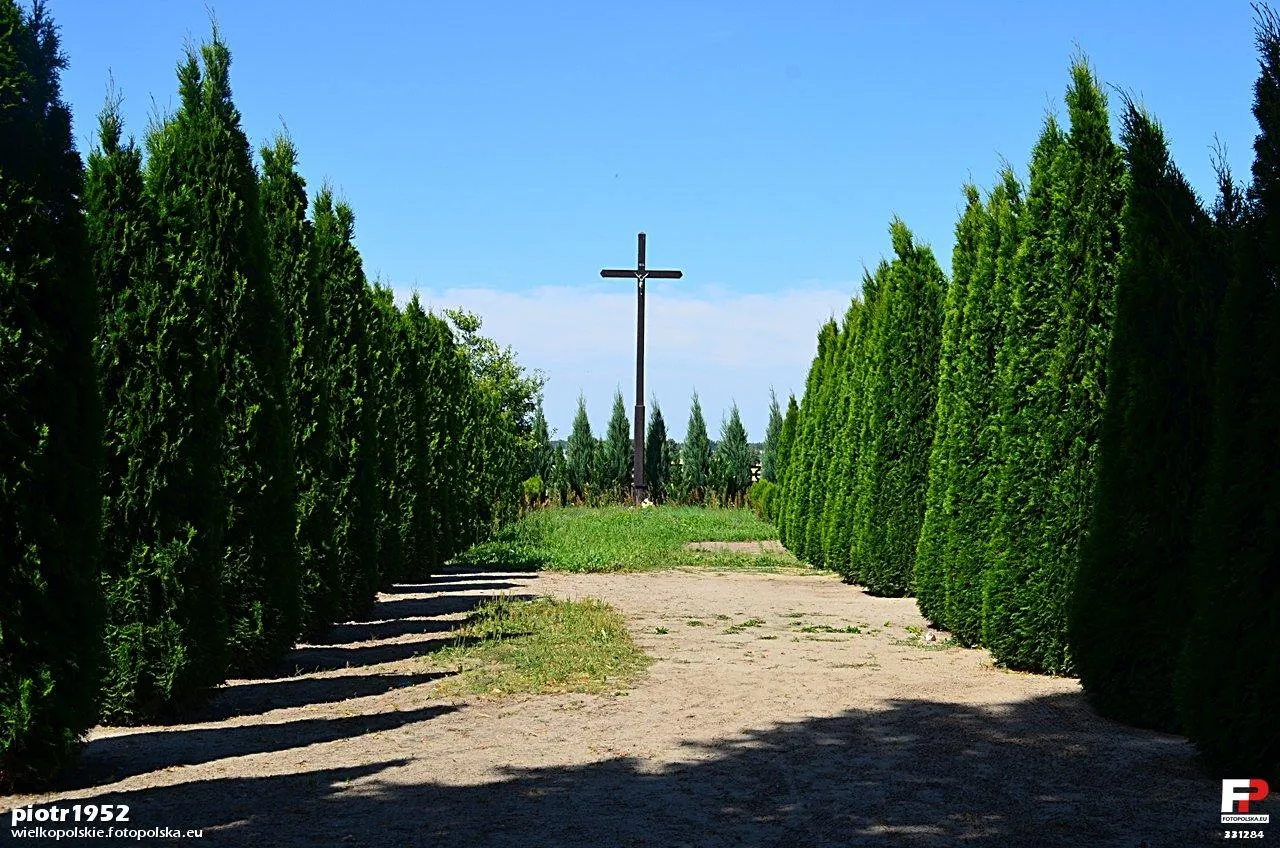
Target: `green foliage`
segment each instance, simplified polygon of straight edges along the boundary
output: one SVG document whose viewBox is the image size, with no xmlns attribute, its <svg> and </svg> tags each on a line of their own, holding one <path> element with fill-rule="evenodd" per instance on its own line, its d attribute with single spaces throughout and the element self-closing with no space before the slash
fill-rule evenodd
<svg viewBox="0 0 1280 848">
<path fill-rule="evenodd" d="M 224 669 L 225 621 L 218 580 L 218 546 L 223 520 L 219 507 L 219 420 L 215 404 L 214 371 L 204 354 L 211 337 L 210 301 L 192 285 L 177 285 L 158 251 L 154 208 L 144 188 L 141 151 L 131 142 L 122 146 L 118 106 L 113 100 L 100 115 L 99 149 L 91 152 L 85 194 L 89 236 L 103 317 L 96 347 L 106 413 L 104 438 L 102 587 L 106 603 L 106 662 L 100 710 L 102 720 L 126 724 L 153 718 L 220 680 Z"/>
<path fill-rule="evenodd" d="M 1074 65 L 1067 100 L 1072 129 L 1053 157 L 1047 229 L 1030 208 L 1032 232 L 1020 273 L 1047 278 L 1047 291 L 1030 289 L 1043 308 L 1051 309 L 1047 320 L 1027 334 L 1011 332 L 1007 344 L 1021 349 L 1013 368 L 1017 390 L 1012 403 L 1001 408 L 1002 419 L 1017 418 L 1004 462 L 995 564 L 985 573 L 983 639 L 998 661 L 1010 667 L 1063 674 L 1073 669 L 1067 641 L 1067 614 L 1081 547 L 1092 511 L 1096 453 L 1106 389 L 1105 368 L 1112 324 L 1114 283 L 1122 201 L 1122 155 L 1111 139 L 1105 96 L 1089 67 L 1081 60 Z"/>
<path fill-rule="evenodd" d="M 673 462 L 673 453 L 672 444 L 667 437 L 664 419 L 656 399 L 651 401 L 652 411 L 645 443 L 645 478 L 650 500 L 654 503 L 663 503 L 667 500 Z"/>
<path fill-rule="evenodd" d="M 761 454 L 761 479 L 772 482 L 777 482 L 778 445 L 783 425 L 783 418 L 775 392 L 771 388 L 770 393 L 771 399 L 766 434 Z"/>
<path fill-rule="evenodd" d="M 627 498 L 632 481 L 632 468 L 634 460 L 634 444 L 629 421 L 627 417 L 621 392 L 616 390 L 610 418 L 608 423 L 600 457 L 603 467 L 603 473 L 600 479 L 602 492 L 608 497 L 623 501 Z"/>
<path fill-rule="evenodd" d="M 730 416 L 722 425 L 721 438 L 711 460 L 710 480 L 722 505 L 740 505 L 751 483 L 752 454 L 738 408 L 735 402 L 731 407 Z"/>
<path fill-rule="evenodd" d="M 332 482 L 336 519 L 331 527 L 332 539 L 330 543 L 337 579 L 332 603 L 342 621 L 370 608 L 379 582 L 377 571 L 378 489 L 378 453 L 376 441 L 376 406 L 368 401 L 374 394 L 370 333 L 371 297 L 359 255 L 354 245 L 354 215 L 346 203 L 335 204 L 330 190 L 322 187 L 313 204 L 316 270 L 323 282 L 329 309 L 329 339 L 327 371 L 333 411 Z"/>
<path fill-rule="evenodd" d="M 573 498 L 579 501 L 584 501 L 587 487 L 592 480 L 596 442 L 592 434 L 584 397 L 580 395 L 571 433 L 566 445 L 565 458 L 565 467 L 568 486 Z"/>
<path fill-rule="evenodd" d="M 83 214 L 84 171 L 72 139 L 70 112 L 60 98 L 59 73 L 65 66 L 53 23 L 39 2 L 25 15 L 12 0 L 0 3 L 0 261 L 0 598 L 0 789 L 43 781 L 70 760 L 95 715 L 102 643 L 102 609 L 98 586 L 102 504 L 98 478 L 103 459 L 103 414 L 92 343 L 98 330 L 98 302 Z"/>
<path fill-rule="evenodd" d="M 281 135 L 261 150 L 263 169 L 260 192 L 267 248 L 275 288 L 284 313 L 285 342 L 289 357 L 288 391 L 297 489 L 296 543 L 301 576 L 300 633 L 313 633 L 338 617 L 339 580 L 332 545 L 336 519 L 333 484 L 334 414 L 328 364 L 330 347 L 329 310 L 325 282 L 317 271 L 313 227 L 306 217 L 308 205 L 305 182 L 297 170 L 297 153 L 289 137 Z"/>
<path fill-rule="evenodd" d="M 556 458 L 555 448 L 551 445 L 549 429 L 543 410 L 541 399 L 539 399 L 534 415 L 532 432 L 531 436 L 532 448 L 530 453 L 529 476 L 537 476 L 546 484 L 552 480 Z M 546 494 L 545 488 L 542 495 Z"/>
<path fill-rule="evenodd" d="M 1107 375 L 1107 402 L 1099 449 L 1096 502 L 1091 532 L 1079 568 L 1070 623 L 1071 651 L 1090 699 L 1103 713 L 1131 723 L 1172 731 L 1177 725 L 1173 694 L 1175 668 L 1193 607 L 1190 592 L 1192 529 L 1202 500 L 1212 382 L 1212 328 L 1216 310 L 1216 285 L 1222 271 L 1215 260 L 1213 223 L 1170 158 L 1161 127 L 1149 115 L 1129 101 L 1124 114 L 1122 138 L 1128 164 L 1120 259 L 1116 282 L 1116 315 Z"/>
<path fill-rule="evenodd" d="M 1220 243 L 1234 250 L 1219 325 L 1205 508 L 1196 529 L 1191 587 L 1196 606 L 1176 681 L 1176 701 L 1181 724 L 1213 774 L 1255 774 L 1274 781 L 1280 778 L 1280 737 L 1276 733 L 1275 704 L 1280 702 L 1280 669 L 1270 648 L 1280 637 L 1280 569 L 1280 479 L 1274 459 L 1280 440 L 1280 296 L 1275 283 L 1280 263 L 1280 45 L 1280 20 L 1272 10 L 1256 6 L 1261 72 L 1255 85 L 1254 114 L 1259 126 L 1247 203 L 1240 211 L 1228 174 L 1223 177 L 1224 196 L 1216 212 Z"/>
<path fill-rule="evenodd" d="M 686 436 L 680 451 L 681 467 L 680 480 L 681 498 L 685 503 L 699 504 L 705 502 L 710 478 L 710 468 L 711 448 L 707 430 L 699 399 L 695 391 L 692 400 L 691 409 L 686 430 Z"/>
<path fill-rule="evenodd" d="M 229 618 L 231 661 L 238 670 L 254 669 L 292 645 L 299 626 L 298 558 L 294 540 L 296 510 L 290 415 L 285 388 L 289 377 L 282 310 L 272 285 L 258 193 L 258 178 L 229 88 L 230 53 L 215 29 L 212 39 L 197 51 L 190 48 L 178 71 L 180 102 L 179 111 L 159 128 L 152 146 L 153 190 L 161 207 L 159 222 L 180 278 L 208 288 L 213 307 L 213 349 L 219 373 L 218 403 L 222 422 L 222 484 L 226 513 L 221 570 L 223 595 Z"/>
<path fill-rule="evenodd" d="M 748 503 L 757 516 L 763 520 L 773 522 L 774 516 L 775 497 L 779 488 L 773 481 L 762 479 L 752 484 L 748 492 Z"/>
<path fill-rule="evenodd" d="M 947 548 L 955 528 L 954 494 L 952 487 L 956 439 L 968 436 L 956 432 L 952 425 L 952 408 L 957 403 L 956 369 L 965 341 L 965 312 L 980 240 L 986 224 L 986 210 L 976 186 L 968 183 L 964 188 L 966 206 L 956 227 L 956 243 L 953 251 L 952 277 L 946 293 L 938 379 L 935 432 L 930 455 L 926 505 L 914 569 L 913 586 L 922 615 L 940 627 L 951 627 L 946 617 Z"/>
<path fill-rule="evenodd" d="M 782 534 L 786 521 L 786 511 L 788 504 L 786 497 L 788 491 L 787 482 L 791 473 L 799 415 L 799 408 L 795 397 L 792 393 L 788 399 L 788 403 L 779 440 L 777 464 L 777 490 L 775 494 L 772 520 L 779 529 L 780 538 L 785 545 L 785 539 Z"/>
<path fill-rule="evenodd" d="M 858 500 L 854 514 L 850 557 L 862 582 L 872 594 L 901 595 L 909 591 L 924 511 L 930 449 L 933 441 L 938 362 L 941 339 L 945 279 L 929 248 L 917 246 L 905 225 L 897 219 L 890 226 L 895 255 L 878 293 L 878 314 L 869 343 L 871 354 L 864 390 L 865 439 L 858 458 Z"/>
<path fill-rule="evenodd" d="M 376 508 L 377 560 L 376 571 L 380 585 L 385 586 L 407 577 L 404 528 L 402 524 L 404 509 L 399 463 L 404 454 L 397 445 L 405 429 L 405 405 L 403 397 L 406 336 L 407 328 L 389 287 L 376 283 L 371 289 L 371 310 L 369 316 L 371 399 L 374 409 L 376 444 L 377 503 Z"/>
<path fill-rule="evenodd" d="M 808 560 L 807 531 L 811 510 L 810 499 L 816 454 L 819 448 L 817 442 L 819 397 L 838 337 L 836 321 L 832 320 L 823 325 L 818 334 L 818 350 L 807 377 L 805 392 L 799 406 L 795 436 L 784 482 L 785 521 L 780 525 L 781 539 L 784 545 L 800 558 Z"/>
</svg>

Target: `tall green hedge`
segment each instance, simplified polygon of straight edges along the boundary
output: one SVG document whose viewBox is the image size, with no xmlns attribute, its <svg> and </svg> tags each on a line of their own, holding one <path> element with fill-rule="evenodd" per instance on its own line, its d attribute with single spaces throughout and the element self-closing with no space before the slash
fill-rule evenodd
<svg viewBox="0 0 1280 848">
<path fill-rule="evenodd" d="M 44 778 L 70 759 L 84 730 L 94 722 L 102 643 L 102 613 L 98 583 L 102 506 L 98 479 L 103 457 L 103 420 L 93 343 L 98 323 L 98 305 L 82 206 L 85 173 L 72 139 L 71 115 L 59 96 L 59 73 L 65 65 L 53 24 L 40 4 L 25 15 L 12 0 L 1 0 L 0 11 L 0 269 L 0 599 L 0 790 Z"/>
<path fill-rule="evenodd" d="M 895 218 L 890 229 L 895 256 L 879 296 L 882 302 L 870 342 L 874 366 L 868 371 L 864 404 L 868 435 L 859 454 L 858 481 L 860 493 L 853 523 L 851 560 L 868 592 L 880 595 L 903 595 L 910 591 L 917 544 L 924 515 L 930 451 L 934 434 L 937 379 L 946 281 L 929 248 L 917 245 L 905 224 Z"/>
<path fill-rule="evenodd" d="M 965 343 L 965 319 L 973 272 L 987 213 L 976 186 L 968 183 L 964 188 L 966 206 L 956 227 L 956 243 L 953 250 L 952 275 L 945 299 L 938 376 L 935 431 L 930 453 L 925 508 L 914 567 L 913 586 L 921 613 L 939 627 L 950 627 L 946 614 L 946 589 L 947 549 L 955 529 L 955 514 L 953 482 L 955 443 L 961 436 L 952 424 L 953 408 L 957 402 L 957 364 Z"/>
<path fill-rule="evenodd" d="M 1192 583 L 1195 609 L 1176 680 L 1175 700 L 1181 724 L 1215 774 L 1253 775 L 1280 782 L 1280 734 L 1276 733 L 1275 705 L 1280 702 L 1280 664 L 1273 649 L 1280 635 L 1280 476 L 1274 463 L 1280 441 L 1280 294 L 1275 287 L 1280 261 L 1280 20 L 1270 9 L 1258 8 L 1257 43 L 1261 58 L 1253 109 L 1260 130 L 1255 140 L 1252 179 L 1237 236 L 1221 239 L 1234 250 L 1219 324 L 1211 444 L 1207 474 L 1205 505 L 1196 533 Z M 1219 226 L 1235 230 L 1231 200 L 1220 205 Z"/>
<path fill-rule="evenodd" d="M 1120 259 L 1116 283 L 1116 316 L 1107 376 L 1108 396 L 1099 450 L 1096 508 L 1090 535 L 1081 560 L 1070 624 L 1072 653 L 1087 693 L 1100 711 L 1129 722 L 1171 731 L 1178 726 L 1172 690 L 1175 668 L 1193 607 L 1190 586 L 1192 531 L 1203 496 L 1211 405 L 1213 328 L 1221 263 L 1215 260 L 1213 222 L 1171 159 L 1161 127 L 1131 101 L 1124 110 L 1122 138 L 1128 164 Z"/>
<path fill-rule="evenodd" d="M 258 191 L 258 178 L 229 88 L 230 54 L 216 30 L 210 42 L 189 51 L 178 69 L 180 106 L 159 130 L 152 161 L 157 174 L 151 185 L 161 209 L 158 221 L 181 280 L 207 288 L 212 303 L 213 351 L 218 371 L 218 404 L 223 426 L 221 445 L 222 490 L 226 514 L 220 571 L 229 622 L 231 660 L 239 668 L 254 668 L 292 644 L 299 630 L 299 575 L 294 533 L 296 510 L 291 424 L 286 387 L 289 378 L 282 311 L 272 282 Z"/>
<path fill-rule="evenodd" d="M 339 580 L 333 543 L 333 527 L 337 519 L 333 488 L 334 422 L 333 392 L 328 371 L 330 337 L 328 293 L 316 262 L 314 227 L 307 217 L 308 201 L 305 182 L 297 170 L 297 152 L 291 140 L 282 134 L 261 150 L 263 166 L 260 194 L 268 254 L 277 295 L 284 311 L 284 324 L 290 371 L 288 386 L 297 491 L 296 546 L 298 550 L 301 588 L 300 632 L 310 634 L 334 620 L 338 614 Z"/>
</svg>

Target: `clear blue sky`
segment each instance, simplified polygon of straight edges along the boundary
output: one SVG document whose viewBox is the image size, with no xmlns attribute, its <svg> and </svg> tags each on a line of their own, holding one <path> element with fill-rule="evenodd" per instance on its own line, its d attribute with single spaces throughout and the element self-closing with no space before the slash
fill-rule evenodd
<svg viewBox="0 0 1280 848">
<path fill-rule="evenodd" d="M 486 318 L 488 331 L 548 375 L 547 417 L 564 436 L 580 390 L 601 430 L 617 386 L 631 406 L 634 317 L 630 298 L 598 278 L 599 267 L 632 263 L 636 231 L 647 230 L 651 266 L 683 268 L 687 279 L 651 297 L 649 385 L 680 437 L 693 388 L 701 394 L 713 432 L 730 400 L 738 401 L 752 439 L 762 438 L 769 385 L 800 393 L 819 322 L 844 308 L 862 272 L 886 251 L 888 218 L 899 214 L 948 266 L 962 182 L 989 186 L 1003 156 L 1022 173 L 1047 108 L 1060 112 L 1070 58 L 1078 45 L 1107 83 L 1135 93 L 1165 125 L 1177 161 L 1203 195 L 1213 195 L 1210 144 L 1220 136 L 1237 176 L 1247 176 L 1255 127 L 1249 110 L 1257 64 L 1248 3 L 885 3 L 573 2 L 506 3 L 142 0 L 50 0 L 70 63 L 62 83 L 86 151 L 111 71 L 122 95 L 128 129 L 141 137 L 151 117 L 176 105 L 174 68 L 186 40 L 207 38 L 211 8 L 233 53 L 232 84 L 248 135 L 258 145 L 287 123 L 312 188 L 329 179 L 352 204 L 366 269 L 406 293 L 417 288 L 432 305 L 469 304 Z"/>
</svg>

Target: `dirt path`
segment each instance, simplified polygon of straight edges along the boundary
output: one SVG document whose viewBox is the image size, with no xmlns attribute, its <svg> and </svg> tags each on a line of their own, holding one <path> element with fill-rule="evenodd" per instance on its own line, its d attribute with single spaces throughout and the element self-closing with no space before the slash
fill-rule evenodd
<svg viewBox="0 0 1280 848">
<path fill-rule="evenodd" d="M 94 731 L 78 768 L 58 793 L 0 800 L 0 808 L 74 798 L 131 805 L 133 827 L 204 828 L 203 845 L 549 846 L 1140 846 L 1193 846 L 1223 839 L 1215 824 L 1221 784 L 1196 772 L 1190 747 L 1179 738 L 1137 731 L 1097 718 L 1085 704 L 1075 681 L 996 671 L 985 653 L 927 641 L 908 629 L 924 626 L 912 600 L 879 599 L 820 576 L 662 572 L 630 575 L 453 573 L 382 596 L 372 621 L 335 627 L 326 646 L 303 646 L 290 657 L 291 677 L 230 683 L 214 699 L 198 724 Z M 446 701 L 432 696 L 438 674 L 419 656 L 449 640 L 449 631 L 482 597 L 497 593 L 603 599 L 625 612 L 636 641 L 657 659 L 647 676 L 627 694 Z"/>
</svg>

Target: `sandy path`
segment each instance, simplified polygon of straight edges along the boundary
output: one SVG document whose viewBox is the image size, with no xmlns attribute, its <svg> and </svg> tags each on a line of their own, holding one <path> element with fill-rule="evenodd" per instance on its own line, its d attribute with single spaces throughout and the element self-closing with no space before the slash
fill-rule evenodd
<svg viewBox="0 0 1280 848">
<path fill-rule="evenodd" d="M 831 846 L 1193 846 L 1223 839 L 1216 821 L 1220 784 L 1196 772 L 1190 747 L 1179 738 L 1137 731 L 1097 718 L 1084 703 L 1075 681 L 996 671 L 985 653 L 924 642 L 905 629 L 923 625 L 912 600 L 876 599 L 827 576 L 664 572 L 629 575 L 452 573 L 381 597 L 373 622 L 335 627 L 327 646 L 302 646 L 290 658 L 289 678 L 231 682 L 193 725 L 94 730 L 79 766 L 58 793 L 0 800 L 0 808 L 72 798 L 131 805 L 133 827 L 203 828 L 205 845 L 638 846 L 722 845 Z M 481 597 L 496 593 L 603 599 L 624 611 L 637 642 L 657 659 L 650 671 L 629 693 L 448 701 L 433 697 L 435 673 L 421 655 L 449 639 L 449 631 Z M 764 623 L 725 633 L 752 618 Z"/>
</svg>

